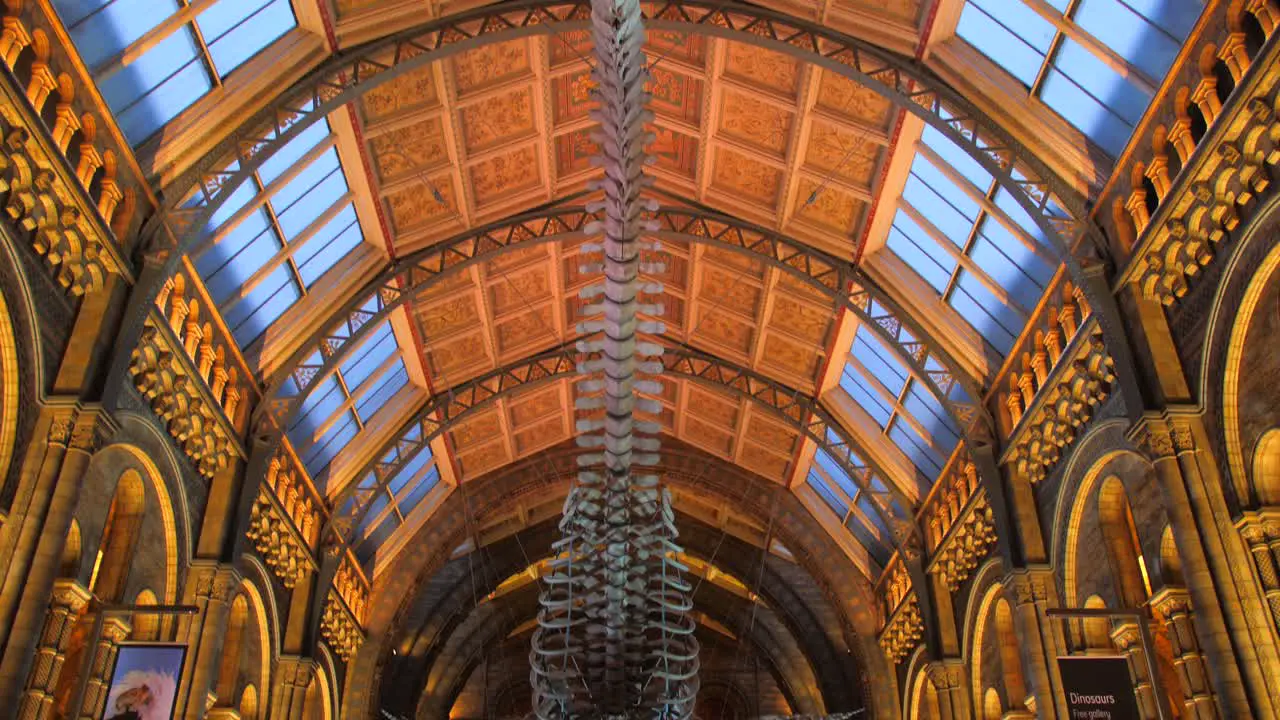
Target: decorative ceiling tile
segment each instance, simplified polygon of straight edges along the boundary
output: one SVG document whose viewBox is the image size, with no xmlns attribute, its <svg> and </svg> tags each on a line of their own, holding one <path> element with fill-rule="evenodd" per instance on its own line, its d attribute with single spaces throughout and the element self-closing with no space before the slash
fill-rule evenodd
<svg viewBox="0 0 1280 720">
<path fill-rule="evenodd" d="M 695 179 L 699 144 L 697 139 L 679 132 L 660 126 L 654 126 L 655 140 L 649 146 L 649 152 L 656 160 L 656 167 L 685 177 L 691 180 Z"/>
<path fill-rule="evenodd" d="M 892 105 L 890 101 L 878 93 L 830 70 L 822 70 L 817 104 L 824 109 L 841 116 L 851 118 L 879 126 L 887 125 Z"/>
<path fill-rule="evenodd" d="M 409 126 L 398 128 L 372 138 L 370 142 L 371 153 L 378 176 L 383 181 L 401 178 L 424 168 L 429 169 L 449 162 L 448 150 L 441 120 L 437 117 L 432 117 Z"/>
<path fill-rule="evenodd" d="M 646 51 L 651 66 L 664 58 L 678 60 L 699 67 L 704 65 L 706 56 L 707 38 L 701 34 L 661 29 L 648 29 L 646 33 L 647 44 Z"/>
<path fill-rule="evenodd" d="M 509 79 L 529 74 L 530 68 L 528 42 L 522 39 L 487 45 L 468 51 L 452 59 L 451 63 L 458 96 L 462 97 L 486 89 Z"/>
<path fill-rule="evenodd" d="M 430 287 L 419 292 L 415 299 L 415 306 L 422 306 L 437 299 L 444 298 L 463 288 L 474 288 L 475 284 L 471 272 L 464 270 L 437 275 Z"/>
<path fill-rule="evenodd" d="M 732 450 L 733 434 L 701 421 L 691 416 L 686 416 L 684 420 L 684 429 L 683 438 L 709 451 L 722 456 L 729 456 Z"/>
<path fill-rule="evenodd" d="M 921 0 L 835 0 L 835 5 L 838 7 L 877 14 L 887 17 L 904 24 L 915 25 L 920 17 L 922 4 Z"/>
<path fill-rule="evenodd" d="M 704 389 L 691 386 L 688 396 L 687 411 L 707 421 L 725 428 L 732 428 L 736 426 L 739 409 L 736 400 L 716 396 Z"/>
<path fill-rule="evenodd" d="M 521 309 L 527 309 L 529 305 L 550 297 L 549 276 L 549 269 L 545 263 L 519 271 L 505 273 L 501 278 L 493 282 L 489 288 L 489 296 L 490 308 L 495 316 Z"/>
<path fill-rule="evenodd" d="M 781 53 L 738 42 L 727 42 L 725 54 L 725 73 L 760 85 L 779 94 L 793 97 L 798 89 L 800 73 L 798 60 Z"/>
<path fill-rule="evenodd" d="M 746 322 L 725 313 L 701 308 L 695 330 L 697 339 L 714 343 L 743 357 L 749 354 L 754 340 L 754 328 Z"/>
<path fill-rule="evenodd" d="M 560 388 L 558 384 L 552 387 L 522 394 L 510 400 L 508 406 L 512 422 L 519 426 L 527 425 L 559 411 L 563 410 Z"/>
<path fill-rule="evenodd" d="M 471 370 L 481 365 L 487 365 L 491 360 L 480 332 L 476 332 L 444 344 L 431 346 L 427 354 L 427 359 L 432 375 L 448 386 L 454 386 L 466 378 L 460 374 L 465 370 Z"/>
<path fill-rule="evenodd" d="M 808 282 L 786 272 L 780 272 L 777 277 L 777 286 L 797 295 L 809 299 L 820 302 L 829 302 L 828 296 Z"/>
<path fill-rule="evenodd" d="M 380 0 L 335 0 L 334 5 L 339 17 L 344 17 L 368 8 L 376 4 Z"/>
<path fill-rule="evenodd" d="M 762 293 L 760 288 L 746 281 L 739 275 L 709 265 L 703 268 L 700 301 L 730 311 L 754 318 L 759 309 Z"/>
<path fill-rule="evenodd" d="M 471 480 L 488 471 L 512 461 L 502 441 L 495 441 L 465 454 L 459 454 L 459 463 L 463 481 Z"/>
<path fill-rule="evenodd" d="M 425 307 L 420 307 L 416 313 L 423 338 L 427 342 L 433 342 L 437 338 L 475 327 L 481 318 L 476 298 L 468 292 L 459 296 Z"/>
<path fill-rule="evenodd" d="M 770 449 L 774 452 L 781 454 L 789 454 L 793 451 L 797 437 L 796 433 L 782 426 L 765 419 L 759 412 L 753 412 L 748 421 L 747 430 L 747 437 L 753 442 Z"/>
<path fill-rule="evenodd" d="M 812 124 L 805 154 L 805 163 L 825 173 L 830 173 L 852 183 L 866 187 L 871 185 L 882 150 L 882 146 L 865 138 L 860 134 L 821 120 L 815 119 Z"/>
<path fill-rule="evenodd" d="M 655 113 L 695 126 L 700 125 L 703 86 L 702 81 L 669 68 L 656 67 L 651 70 L 651 80 L 646 87 L 652 94 L 650 106 Z"/>
<path fill-rule="evenodd" d="M 553 118 L 554 123 L 559 124 L 587 117 L 589 109 L 595 105 L 590 93 L 595 84 L 591 79 L 589 70 L 584 70 L 552 78 Z"/>
<path fill-rule="evenodd" d="M 533 428 L 515 434 L 515 442 L 517 454 L 525 455 L 564 440 L 568 434 L 561 419 L 553 418 L 533 427 Z"/>
<path fill-rule="evenodd" d="M 547 245 L 541 244 L 522 247 L 504 252 L 483 265 L 485 277 L 492 278 L 502 275 L 515 268 L 547 260 Z"/>
<path fill-rule="evenodd" d="M 764 363 L 789 373 L 797 377 L 812 379 L 819 369 L 819 354 L 811 347 L 807 347 L 783 337 L 776 333 L 767 333 L 764 343 Z"/>
<path fill-rule="evenodd" d="M 481 411 L 470 420 L 457 426 L 451 433 L 453 442 L 459 451 L 464 451 L 473 447 L 489 443 L 496 437 L 500 437 L 502 431 L 500 417 L 496 408 Z"/>
<path fill-rule="evenodd" d="M 780 329 L 800 339 L 805 340 L 821 348 L 826 345 L 828 333 L 832 325 L 833 315 L 828 309 L 817 308 L 789 297 L 784 293 L 775 292 L 770 313 L 769 324 L 770 328 Z"/>
<path fill-rule="evenodd" d="M 432 183 L 443 199 L 443 204 L 435 198 L 430 189 L 420 182 L 413 182 L 398 190 L 391 192 L 384 198 L 395 230 L 402 231 L 452 217 L 456 203 L 452 178 L 445 176 L 436 178 L 432 178 Z"/>
<path fill-rule="evenodd" d="M 553 344 L 557 338 L 550 305 L 544 305 L 496 324 L 495 335 L 499 353 L 505 354 L 517 349 L 534 345 L 539 347 Z"/>
<path fill-rule="evenodd" d="M 361 98 L 362 114 L 367 123 L 372 124 L 389 117 L 407 112 L 411 110 L 439 106 L 439 99 L 434 72 L 434 64 L 428 64 L 385 82 L 367 91 Z"/>
<path fill-rule="evenodd" d="M 713 246 L 705 246 L 702 252 L 702 262 L 709 265 L 730 268 L 759 280 L 763 278 L 765 273 L 765 267 L 761 261 L 742 253 Z"/>
<path fill-rule="evenodd" d="M 794 116 L 777 106 L 744 93 L 725 89 L 722 94 L 720 121 L 720 130 L 726 135 L 733 137 L 778 156 L 784 155 Z"/>
<path fill-rule="evenodd" d="M 773 212 L 776 206 L 781 180 L 781 171 L 775 168 L 731 150 L 719 149 L 716 153 L 715 169 L 712 177 L 713 183 L 717 188 L 763 204 L 768 212 Z"/>
<path fill-rule="evenodd" d="M 527 86 L 513 91 L 486 98 L 461 109 L 459 126 L 462 130 L 464 142 L 467 152 L 473 154 L 489 149 L 508 141 L 529 136 L 535 132 L 531 89 Z"/>
<path fill-rule="evenodd" d="M 537 152 L 533 146 L 525 146 L 514 151 L 488 158 L 471 167 L 469 173 L 473 189 L 473 196 L 478 204 L 485 204 L 523 190 L 539 186 L 541 182 Z"/>
<path fill-rule="evenodd" d="M 739 460 L 743 465 L 770 480 L 781 483 L 787 479 L 790 462 L 789 458 L 778 456 L 761 447 L 750 442 L 744 442 L 739 452 Z"/>
<path fill-rule="evenodd" d="M 797 218 L 820 225 L 842 235 L 852 234 L 854 223 L 858 219 L 863 203 L 836 186 L 829 184 L 822 186 L 816 181 L 803 176 L 799 183 L 799 192 L 796 193 L 794 211 Z M 813 202 L 808 202 L 811 197 Z"/>
<path fill-rule="evenodd" d="M 590 159 L 598 152 L 598 145 L 590 139 L 591 128 L 583 128 L 555 137 L 556 163 L 556 178 L 561 179 L 575 173 L 587 171 L 591 169 Z"/>
<path fill-rule="evenodd" d="M 548 39 L 552 65 L 556 66 L 571 62 L 585 62 L 592 51 L 591 39 L 589 31 L 583 30 L 575 30 L 556 34 L 555 36 Z"/>
</svg>

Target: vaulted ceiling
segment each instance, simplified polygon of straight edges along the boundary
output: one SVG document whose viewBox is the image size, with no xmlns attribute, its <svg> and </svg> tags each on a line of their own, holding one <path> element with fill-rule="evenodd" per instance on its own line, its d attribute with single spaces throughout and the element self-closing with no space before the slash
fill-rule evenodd
<svg viewBox="0 0 1280 720">
<path fill-rule="evenodd" d="M 665 206 L 718 221 L 659 231 L 662 247 L 643 258 L 663 289 L 663 343 L 721 368 L 720 375 L 668 374 L 658 421 L 673 445 L 678 507 L 698 538 L 693 556 L 714 567 L 713 527 L 826 589 L 802 605 L 848 619 L 844 631 L 867 636 L 876 624 L 869 592 L 897 543 L 882 511 L 891 500 L 909 520 L 941 475 L 958 462 L 964 432 L 954 404 L 978 405 L 1046 293 L 1062 290 L 1063 267 L 1044 232 L 989 171 L 939 132 L 877 92 L 845 77 L 838 62 L 815 63 L 712 32 L 649 31 L 653 194 Z M 552 226 L 592 199 L 591 47 L 578 30 L 487 42 L 370 84 L 348 104 L 296 134 L 210 217 L 188 260 L 250 373 L 278 402 L 293 403 L 282 444 L 336 515 L 357 504 L 349 544 L 379 595 L 369 627 L 382 651 L 421 634 L 423 613 L 465 558 L 549 523 L 558 512 L 557 465 L 574 438 L 573 378 L 526 362 L 558 347 L 571 354 L 583 310 L 579 228 Z M 969 114 L 986 115 L 1082 199 L 1097 189 L 1198 12 L 1193 3 L 1138 9 L 1119 0 L 770 0 L 763 7 L 867 42 L 958 92 Z M 372 42 L 485 4 L 423 0 L 266 0 L 256 3 L 173 2 L 168 19 L 137 12 L 133 0 L 53 0 L 118 124 L 159 187 L 169 186 L 250 114 L 325 62 L 336 66 Z M 754 244 L 770 233 L 802 251 L 773 262 L 702 239 L 727 226 Z M 467 254 L 441 249 L 430 282 L 399 303 L 404 286 L 386 271 L 468 237 Z M 823 291 L 790 271 L 818 256 L 859 274 Z M 486 570 L 491 589 L 540 560 L 541 547 Z M 840 631 L 806 635 L 793 622 L 790 632 L 812 662 Z M 725 627 L 738 610 L 722 603 L 706 609 L 705 628 Z M 468 382 L 486 396 L 463 414 L 452 411 Z M 798 404 L 783 411 L 754 394 L 761 384 Z M 410 44 L 367 58 L 367 68 L 390 67 Z M 807 438 L 801 429 L 817 408 L 831 422 Z M 441 436 L 427 438 L 424 418 L 450 418 Z M 848 455 L 837 460 L 819 445 L 837 434 Z M 870 288 L 874 295 L 859 316 L 849 295 Z M 750 565 L 735 556 L 736 576 L 750 588 Z M 450 696 L 478 692 L 462 674 Z M 536 223 L 555 242 L 527 242 Z M 959 383 L 939 392 L 933 376 L 947 374 Z M 849 562 L 805 562 L 825 551 Z M 238 161 L 212 155 L 226 171 L 235 174 Z M 776 531 L 801 539 L 779 546 Z M 778 692 L 797 694 L 781 674 Z"/>
</svg>

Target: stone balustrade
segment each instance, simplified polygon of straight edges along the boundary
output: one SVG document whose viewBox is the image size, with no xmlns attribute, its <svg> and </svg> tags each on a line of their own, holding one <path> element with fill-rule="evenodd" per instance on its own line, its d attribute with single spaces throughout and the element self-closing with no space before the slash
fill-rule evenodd
<svg viewBox="0 0 1280 720">
<path fill-rule="evenodd" d="M 75 296 L 100 289 L 108 273 L 127 273 L 125 260 L 143 218 L 157 206 L 134 161 L 131 150 L 117 129 L 91 78 L 81 63 L 49 0 L 4 0 L 0 14 L 0 57 L 8 71 L 0 99 L 0 163 L 0 193 L 6 195 L 5 212 L 18 227 L 32 233 L 32 247 L 52 265 L 57 281 Z"/>
<path fill-rule="evenodd" d="M 349 662 L 350 658 L 357 652 L 364 639 L 361 625 L 353 611 L 346 603 L 338 592 L 330 590 L 325 602 L 320 624 L 321 635 L 328 646 L 344 662 Z"/>
<path fill-rule="evenodd" d="M 997 537 L 993 512 L 985 493 L 980 491 L 973 494 L 970 501 L 955 518 L 949 532 L 941 541 L 932 556 L 928 571 L 940 578 L 952 593 L 957 592 L 962 584 L 985 558 L 995 544 Z"/>
<path fill-rule="evenodd" d="M 1113 240 L 1116 255 L 1129 258 L 1126 279 L 1136 281 L 1144 294 L 1169 306 L 1187 293 L 1191 283 L 1213 260 L 1220 246 L 1271 187 L 1271 170 L 1280 160 L 1280 128 L 1275 90 L 1280 72 L 1266 44 L 1280 22 L 1280 9 L 1275 0 L 1249 0 L 1245 2 L 1212 4 L 1201 21 L 1204 29 L 1179 57 L 1118 164 L 1096 207 L 1095 218 Z"/>
<path fill-rule="evenodd" d="M 976 465 L 971 460 L 961 443 L 925 499 L 918 514 L 920 527 L 924 530 L 926 550 L 932 553 L 939 547 L 968 505 L 979 485 Z"/>
<path fill-rule="evenodd" d="M 914 594 L 910 594 L 889 619 L 879 638 L 879 644 L 888 659 L 895 665 L 903 662 L 920 642 L 923 637 L 924 627 L 923 618 L 917 598 Z"/>
<path fill-rule="evenodd" d="M 240 439 L 248 420 L 248 406 L 255 392 L 236 347 L 215 313 L 207 310 L 210 303 L 190 266 L 185 264 L 165 285 L 156 298 L 156 306 L 147 318 L 139 345 L 132 353 L 130 370 L 135 386 L 164 424 L 172 437 L 202 475 L 209 478 L 229 466 L 234 459 L 247 457 Z"/>
</svg>

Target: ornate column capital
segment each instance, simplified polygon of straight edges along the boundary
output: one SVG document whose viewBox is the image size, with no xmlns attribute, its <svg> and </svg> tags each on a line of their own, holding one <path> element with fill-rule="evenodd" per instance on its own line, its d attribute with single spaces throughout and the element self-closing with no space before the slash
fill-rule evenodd
<svg viewBox="0 0 1280 720">
<path fill-rule="evenodd" d="M 1168 426 L 1164 421 L 1146 417 L 1135 426 L 1130 435 L 1131 439 L 1153 462 L 1158 460 L 1176 457 L 1176 448 L 1173 436 Z"/>
<path fill-rule="evenodd" d="M 275 676 L 280 683 L 304 689 L 309 685 L 316 663 L 314 659 L 305 656 L 281 655 L 277 662 Z"/>
<path fill-rule="evenodd" d="M 1155 611 L 1166 618 L 1178 615 L 1185 615 L 1190 614 L 1192 608 L 1190 595 L 1187 589 L 1180 587 L 1165 587 L 1152 596 L 1151 605 Z"/>
<path fill-rule="evenodd" d="M 1142 649 L 1141 634 L 1138 625 L 1133 622 L 1125 622 L 1114 627 L 1111 633 L 1112 640 L 1117 649 L 1122 652 L 1126 652 L 1131 649 Z"/>
<path fill-rule="evenodd" d="M 938 691 L 952 690 L 963 687 L 964 666 L 962 660 L 955 658 L 948 658 L 943 660 L 930 662 L 926 667 L 925 671 L 928 677 Z"/>
<path fill-rule="evenodd" d="M 53 603 L 70 609 L 73 613 L 77 613 L 87 605 L 92 597 L 90 593 L 78 580 L 67 578 L 60 578 L 55 581 L 51 598 Z"/>
<path fill-rule="evenodd" d="M 242 575 L 234 566 L 203 560 L 197 560 L 192 563 L 189 576 L 193 584 L 195 597 L 226 603 L 231 601 L 242 580 Z"/>
</svg>

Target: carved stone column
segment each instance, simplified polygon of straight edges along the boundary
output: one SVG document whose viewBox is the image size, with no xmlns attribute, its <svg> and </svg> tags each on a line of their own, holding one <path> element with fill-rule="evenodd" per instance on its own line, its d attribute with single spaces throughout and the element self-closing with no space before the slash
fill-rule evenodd
<svg viewBox="0 0 1280 720">
<path fill-rule="evenodd" d="M 1111 633 L 1112 640 L 1117 650 L 1127 658 L 1140 713 L 1145 720 L 1157 720 L 1158 716 L 1157 701 L 1152 680 L 1148 672 L 1146 655 L 1142 645 L 1140 629 L 1134 622 L 1115 625 Z"/>
<path fill-rule="evenodd" d="M 10 555 L 5 559 L 0 549 L 0 572 L 6 573 L 0 593 L 0 645 L 5 649 L 0 664 L 0 707 L 16 708 L 29 675 L 58 571 L 60 559 L 90 458 L 112 427 L 110 420 L 100 411 L 72 404 L 48 409 L 47 440 L 33 443 L 24 461 L 23 476 L 14 507 L 19 508 L 5 534 L 15 541 Z"/>
<path fill-rule="evenodd" d="M 1204 656 L 1200 651 L 1195 631 L 1192 607 L 1189 595 L 1184 588 L 1164 588 L 1152 599 L 1152 606 L 1163 619 L 1171 645 L 1174 665 L 1177 671 L 1181 692 L 1184 717 L 1190 719 L 1215 720 L 1220 716 L 1210 685 Z"/>
<path fill-rule="evenodd" d="M 130 624 L 122 618 L 109 617 L 104 620 L 101 634 L 94 649 L 82 706 L 77 716 L 78 720 L 97 720 L 103 716 L 110 683 L 109 674 L 112 670 L 120 642 L 127 638 L 131 630 Z"/>
<path fill-rule="evenodd" d="M 306 657 L 281 655 L 273 674 L 273 686 L 271 694 L 271 708 L 266 720 L 302 720 L 304 709 L 305 695 L 313 674 L 314 660 Z"/>
<path fill-rule="evenodd" d="M 971 716 L 971 704 L 966 681 L 967 675 L 962 660 L 955 658 L 950 658 L 940 661 L 933 661 L 927 665 L 926 671 L 935 688 L 940 716 L 940 720 L 968 720 Z"/>
<path fill-rule="evenodd" d="M 46 616 L 37 651 L 34 667 L 29 677 L 18 711 L 18 720 L 46 720 L 50 715 L 55 697 L 55 692 L 66 656 L 67 645 L 80 614 L 89 602 L 90 593 L 76 581 L 68 579 L 59 579 L 56 583 Z"/>
<path fill-rule="evenodd" d="M 1259 512 L 1245 512 L 1237 523 L 1241 535 L 1247 546 L 1258 581 L 1263 590 L 1273 626 L 1280 632 L 1280 510 L 1272 509 L 1265 509 Z"/>
<path fill-rule="evenodd" d="M 1177 552 L 1182 561 L 1184 582 L 1197 614 L 1195 629 L 1214 693 L 1225 714 L 1231 717 L 1272 716 L 1277 703 L 1271 689 L 1280 685 L 1272 674 L 1271 652 L 1275 650 L 1272 630 L 1248 621 L 1265 613 L 1264 598 L 1257 593 L 1248 554 L 1234 527 L 1223 527 L 1227 512 L 1219 481 L 1205 482 L 1198 460 L 1199 453 L 1192 428 L 1199 420 L 1189 415 L 1146 415 L 1133 433 L 1136 441 L 1148 454 L 1163 495 Z"/>
<path fill-rule="evenodd" d="M 1065 642 L 1060 624 L 1049 619 L 1045 613 L 1051 603 L 1057 605 L 1052 573 L 1046 566 L 1013 571 L 1004 579 L 1004 586 L 1009 589 L 1014 612 L 1013 616 L 1029 692 L 1034 699 L 1033 711 L 1042 718 L 1066 717 L 1066 708 L 1060 704 L 1062 700 L 1056 658 L 1063 653 Z"/>
<path fill-rule="evenodd" d="M 212 704 L 211 695 L 222 651 L 231 601 L 242 578 L 234 567 L 196 560 L 189 573 L 184 603 L 194 605 L 199 609 L 195 615 L 180 618 L 178 628 L 178 642 L 188 645 L 188 659 L 179 688 L 175 717 L 200 720 Z"/>
</svg>

